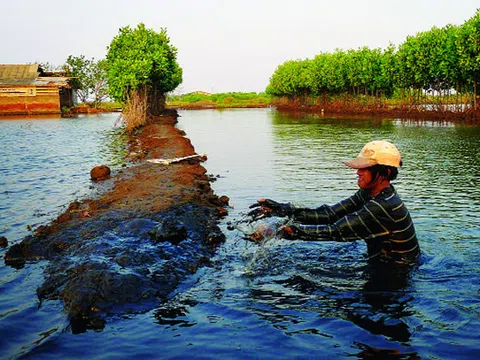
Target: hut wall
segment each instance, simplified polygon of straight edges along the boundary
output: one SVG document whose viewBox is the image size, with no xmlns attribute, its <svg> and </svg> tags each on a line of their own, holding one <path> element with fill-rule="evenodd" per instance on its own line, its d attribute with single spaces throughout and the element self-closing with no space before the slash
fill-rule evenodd
<svg viewBox="0 0 480 360">
<path fill-rule="evenodd" d="M 5 115 L 20 115 L 61 113 L 61 110 L 59 100 L 59 91 L 57 87 L 27 87 L 16 87 L 0 88 L 0 114 Z"/>
<path fill-rule="evenodd" d="M 73 89 L 69 88 L 61 87 L 59 89 L 60 103 L 60 107 L 66 107 L 70 108 L 76 105 L 74 103 Z"/>
</svg>

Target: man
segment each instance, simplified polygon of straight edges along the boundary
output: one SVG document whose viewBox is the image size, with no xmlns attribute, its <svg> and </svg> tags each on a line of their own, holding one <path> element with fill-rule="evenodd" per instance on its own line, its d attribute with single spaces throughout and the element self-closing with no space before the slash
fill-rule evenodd
<svg viewBox="0 0 480 360">
<path fill-rule="evenodd" d="M 394 145 L 386 141 L 373 141 L 366 144 L 355 159 L 343 162 L 346 166 L 357 169 L 359 190 L 352 196 L 333 206 L 323 205 L 315 209 L 299 208 L 289 204 L 279 203 L 269 199 L 261 199 L 251 206 L 257 208 L 250 213 L 256 219 L 265 216 L 289 216 L 293 222 L 281 227 L 278 232 L 279 236 L 289 239 L 294 239 L 318 241 L 353 241 L 361 239 L 366 241 L 369 258 L 372 262 L 407 264 L 414 263 L 419 256 L 420 251 L 413 223 L 407 209 L 390 182 L 397 177 L 398 169 L 402 163 L 400 153 Z"/>
</svg>

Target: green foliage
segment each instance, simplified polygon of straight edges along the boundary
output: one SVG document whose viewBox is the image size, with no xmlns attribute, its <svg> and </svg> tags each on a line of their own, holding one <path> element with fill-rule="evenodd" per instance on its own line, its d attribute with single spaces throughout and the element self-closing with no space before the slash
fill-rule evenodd
<svg viewBox="0 0 480 360">
<path fill-rule="evenodd" d="M 436 28 L 410 36 L 399 46 L 390 45 L 384 50 L 365 47 L 345 51 L 337 49 L 332 53 L 320 53 L 311 60 L 291 60 L 279 65 L 271 77 L 266 90 L 271 96 L 295 98 L 306 96 L 333 96 L 348 94 L 358 97 L 368 95 L 377 97 L 409 93 L 419 95 L 434 90 L 439 94 L 445 93 L 449 94 L 453 88 L 458 93 L 473 91 L 475 98 L 480 77 L 480 8 L 473 17 L 460 26 L 448 25 L 442 28 Z"/>
<path fill-rule="evenodd" d="M 399 49 L 397 54 L 401 81 L 400 86 L 405 88 L 412 87 L 416 89 L 422 88 L 424 84 L 428 82 L 429 61 L 427 32 L 420 33 L 415 36 L 409 36 L 404 43 L 400 45 Z"/>
<path fill-rule="evenodd" d="M 89 92 L 89 88 L 87 84 L 88 80 L 87 79 L 89 75 L 89 70 L 90 65 L 93 61 L 93 59 L 89 60 L 84 55 L 76 56 L 70 55 L 67 59 L 65 64 L 63 67 L 66 72 L 67 76 L 72 77 L 70 81 L 71 86 L 76 90 L 78 96 L 80 101 L 84 103 L 88 102 Z"/>
<path fill-rule="evenodd" d="M 435 27 L 430 31 L 429 46 L 430 46 L 429 61 L 429 79 L 430 83 L 427 86 L 438 91 L 450 89 L 452 87 L 457 87 L 458 83 L 462 81 L 459 64 L 458 52 L 456 44 L 456 39 L 458 31 L 458 27 L 449 25 L 440 29 Z"/>
<path fill-rule="evenodd" d="M 332 95 L 344 92 L 347 85 L 346 65 L 347 61 L 346 62 L 347 54 L 343 50 L 337 49 L 333 54 L 329 54 L 326 60 L 325 67 L 323 71 L 325 75 L 326 88 L 327 92 L 331 93 Z"/>
<path fill-rule="evenodd" d="M 380 68 L 379 72 L 375 74 L 376 83 L 378 88 L 383 95 L 387 96 L 391 96 L 394 91 L 394 85 L 398 80 L 398 60 L 396 56 L 395 57 L 396 47 L 391 43 L 380 55 Z"/>
<path fill-rule="evenodd" d="M 279 66 L 271 78 L 270 83 L 266 90 L 267 94 L 275 96 L 299 96 L 309 94 L 311 86 L 311 60 L 305 60 L 287 61 L 287 62 Z"/>
<path fill-rule="evenodd" d="M 213 94 L 197 93 L 193 93 L 181 95 L 167 95 L 167 101 L 168 105 L 176 107 L 186 107 L 190 106 L 222 108 L 242 107 L 263 106 L 267 106 L 271 104 L 271 97 L 265 93 L 247 92 L 249 93 L 235 92 L 231 92 L 227 93 L 219 93 Z"/>
<path fill-rule="evenodd" d="M 100 109 L 104 109 L 106 111 L 120 111 L 122 108 L 122 104 L 115 102 L 102 102 L 99 106 Z"/>
<path fill-rule="evenodd" d="M 475 15 L 467 21 L 465 23 L 459 30 L 457 40 L 458 56 L 462 74 L 464 75 L 467 81 L 478 83 L 480 80 L 480 9 L 478 9 Z"/>
<path fill-rule="evenodd" d="M 134 30 L 127 26 L 120 29 L 119 33 L 112 41 L 109 47 L 105 65 L 108 79 L 110 95 L 118 101 L 124 101 L 131 90 L 148 87 L 161 93 L 166 93 L 175 89 L 182 81 L 182 70 L 176 61 L 177 49 L 171 45 L 165 29 L 156 32 L 152 29 L 148 29 L 141 23 Z"/>
<path fill-rule="evenodd" d="M 106 73 L 104 68 L 105 60 L 96 61 L 94 58 L 88 59 L 83 55 L 77 56 L 70 55 L 63 66 L 64 71 L 73 79 L 70 82 L 71 86 L 76 90 L 80 102 L 87 103 L 92 99 L 92 103 L 95 108 L 108 97 L 107 90 L 107 86 Z"/>
</svg>

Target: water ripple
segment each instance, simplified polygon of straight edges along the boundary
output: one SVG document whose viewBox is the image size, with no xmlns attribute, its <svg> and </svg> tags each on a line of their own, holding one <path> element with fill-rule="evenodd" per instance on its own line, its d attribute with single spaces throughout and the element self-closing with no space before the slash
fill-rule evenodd
<svg viewBox="0 0 480 360">
<path fill-rule="evenodd" d="M 207 171 L 219 177 L 213 185 L 217 194 L 227 194 L 231 200 L 230 216 L 221 224 L 228 238 L 207 267 L 200 269 L 153 311 L 113 317 L 103 332 L 72 335 L 62 315 L 61 304 L 45 303 L 39 309 L 34 290 L 42 277 L 42 264 L 30 264 L 23 270 L 0 268 L 2 283 L 0 329 L 5 335 L 0 344 L 8 353 L 38 359 L 56 357 L 205 359 L 214 357 L 231 358 L 411 358 L 476 359 L 480 351 L 479 261 L 480 257 L 480 157 L 480 128 L 445 122 L 426 122 L 379 119 L 331 119 L 314 116 L 294 117 L 269 110 L 182 111 L 179 127 L 186 131 L 197 151 L 208 153 Z M 422 250 L 421 264 L 407 272 L 379 271 L 368 265 L 364 243 L 317 243 L 274 239 L 261 247 L 245 242 L 236 231 L 226 231 L 226 222 L 239 217 L 258 198 L 267 197 L 312 207 L 325 203 L 332 204 L 356 191 L 356 172 L 342 165 L 342 161 L 355 156 L 366 142 L 378 138 L 389 139 L 398 146 L 405 160 L 395 187 L 412 214 Z M 0 182 L 0 229 L 9 234 L 24 234 L 26 224 L 47 219 L 74 197 L 81 196 L 89 184 L 84 175 L 105 156 L 98 142 L 104 135 L 97 122 L 61 121 L 50 123 L 26 121 L 15 126 L 0 121 L 6 147 L 1 147 Z M 136 237 L 121 237 L 125 229 L 120 226 L 102 235 L 102 242 L 96 242 L 106 253 L 114 247 L 131 247 Z M 79 142 L 61 140 L 67 127 Z M 135 222 L 124 225 L 134 229 Z"/>
</svg>

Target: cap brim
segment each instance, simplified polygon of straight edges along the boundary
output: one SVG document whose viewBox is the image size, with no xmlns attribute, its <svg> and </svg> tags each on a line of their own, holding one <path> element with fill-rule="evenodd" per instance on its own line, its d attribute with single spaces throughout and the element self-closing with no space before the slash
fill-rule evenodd
<svg viewBox="0 0 480 360">
<path fill-rule="evenodd" d="M 377 164 L 374 160 L 362 158 L 359 157 L 348 161 L 344 161 L 344 164 L 350 168 L 359 169 L 367 168 L 373 166 Z"/>
</svg>

